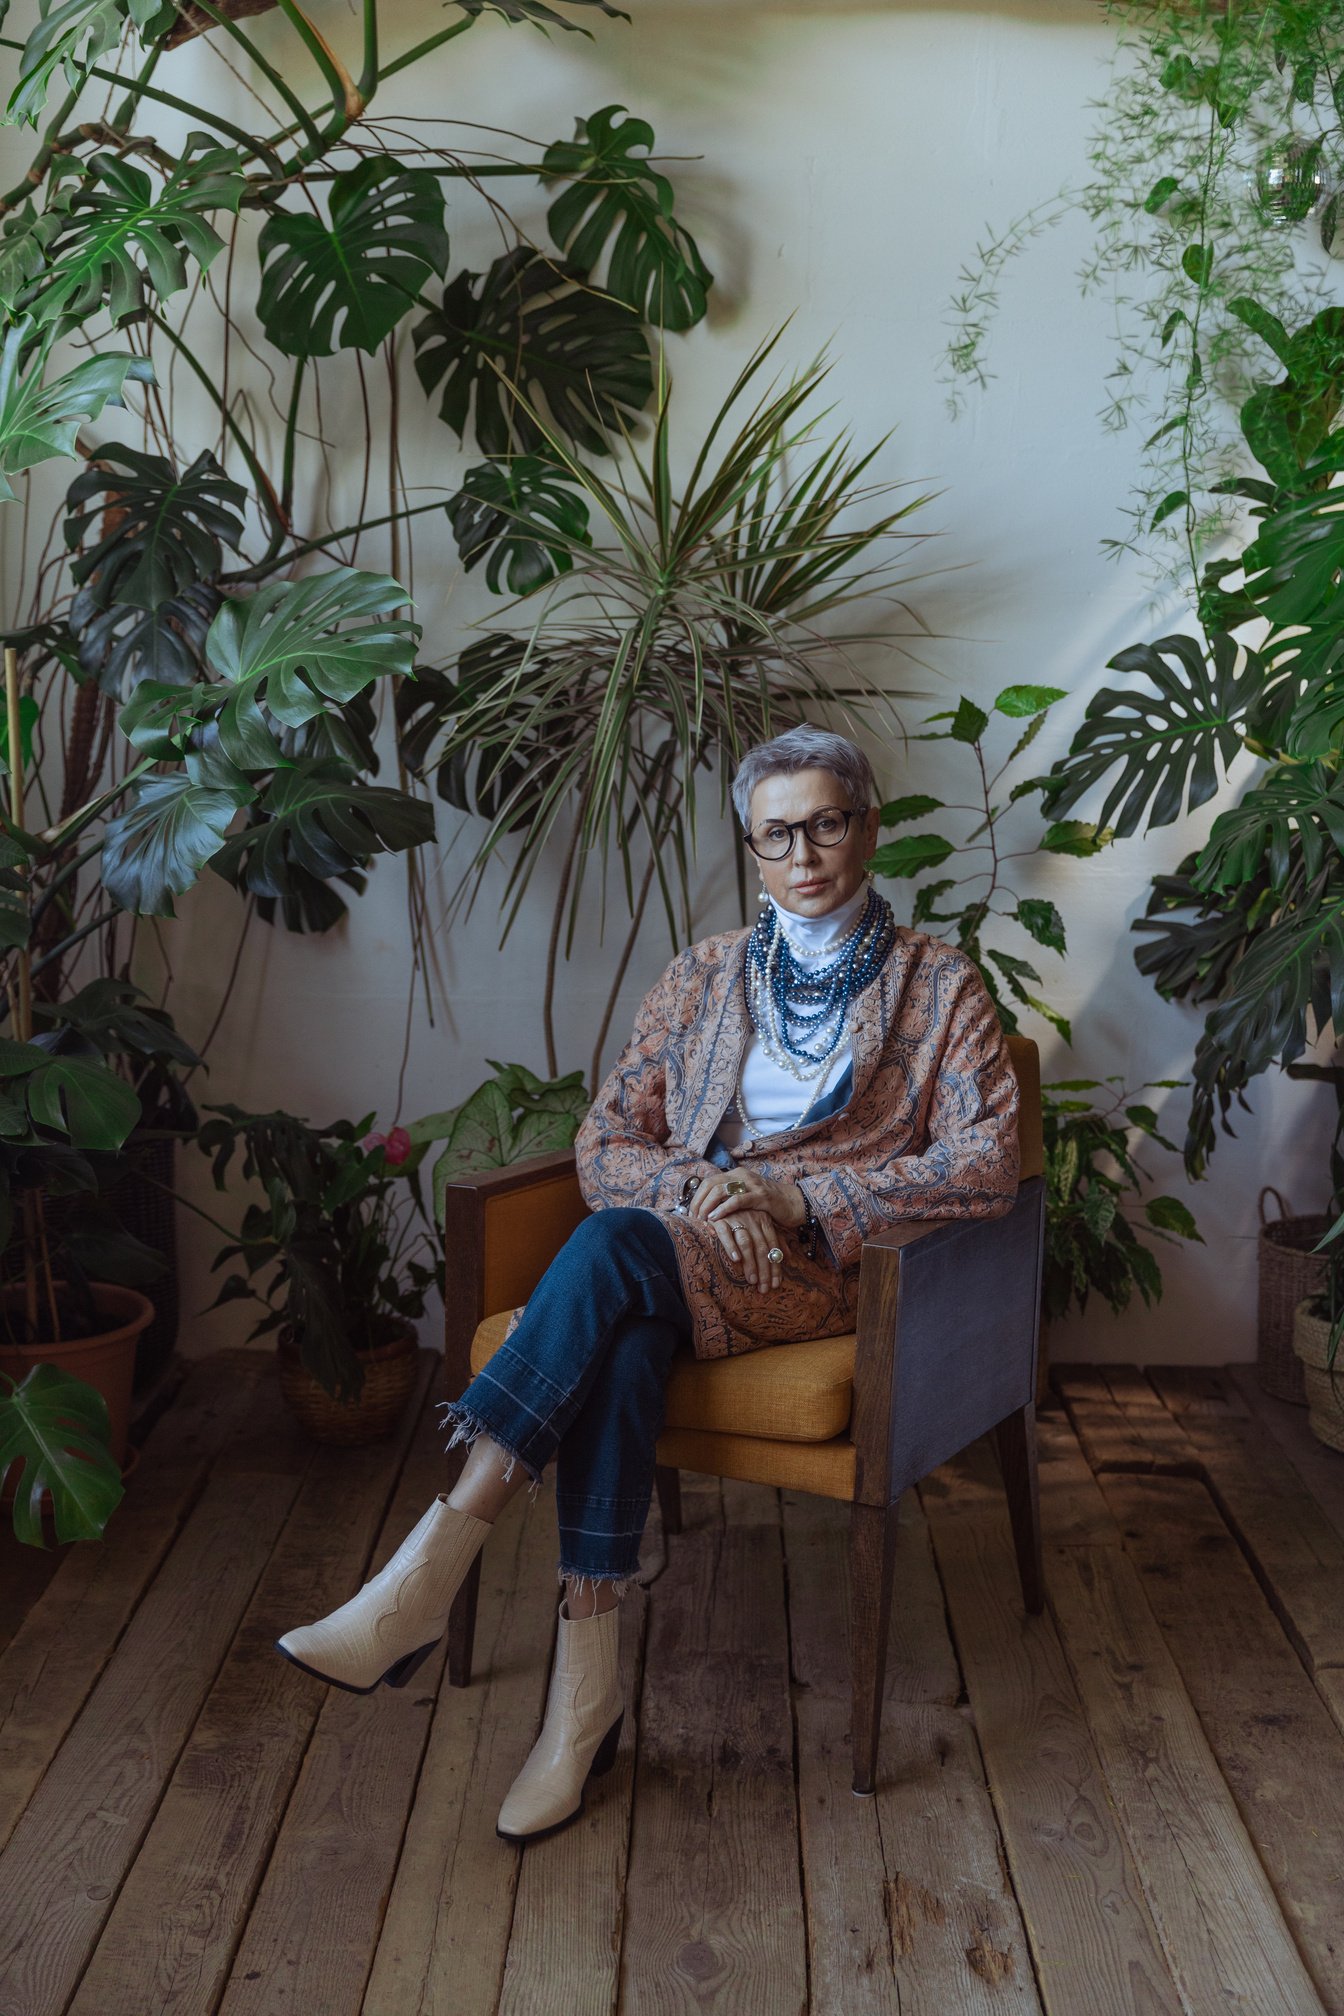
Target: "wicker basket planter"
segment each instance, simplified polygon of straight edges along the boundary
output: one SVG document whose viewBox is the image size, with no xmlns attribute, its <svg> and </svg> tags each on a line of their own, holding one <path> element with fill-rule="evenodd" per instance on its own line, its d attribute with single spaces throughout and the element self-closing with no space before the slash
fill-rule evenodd
<svg viewBox="0 0 1344 2016">
<path fill-rule="evenodd" d="M 1303 1368 L 1294 1351 L 1294 1314 L 1300 1302 L 1316 1293 L 1324 1277 L 1325 1257 L 1312 1251 L 1328 1230 L 1329 1220 L 1323 1215 L 1290 1216 L 1278 1191 L 1268 1187 L 1260 1192 L 1258 1327 L 1257 1377 L 1262 1389 L 1275 1398 L 1299 1405 L 1308 1404 Z M 1270 1196 L 1277 1202 L 1281 1215 L 1277 1220 L 1266 1222 L 1265 1203 Z"/>
<path fill-rule="evenodd" d="M 419 1342 L 414 1328 L 409 1325 L 390 1343 L 359 1354 L 364 1371 L 364 1383 L 358 1401 L 338 1401 L 330 1395 L 304 1366 L 298 1346 L 287 1329 L 280 1332 L 278 1342 L 279 1379 L 283 1398 L 293 1414 L 316 1441 L 331 1445 L 351 1447 L 373 1442 L 393 1432 L 415 1383 Z"/>
<path fill-rule="evenodd" d="M 1333 1369 L 1329 1368 L 1328 1351 L 1331 1326 L 1327 1319 L 1310 1313 L 1309 1303 L 1305 1301 L 1296 1310 L 1293 1339 L 1294 1349 L 1303 1367 L 1309 1412 L 1309 1424 L 1318 1439 L 1331 1448 L 1344 1452 L 1344 1341 L 1338 1348 Z"/>
</svg>

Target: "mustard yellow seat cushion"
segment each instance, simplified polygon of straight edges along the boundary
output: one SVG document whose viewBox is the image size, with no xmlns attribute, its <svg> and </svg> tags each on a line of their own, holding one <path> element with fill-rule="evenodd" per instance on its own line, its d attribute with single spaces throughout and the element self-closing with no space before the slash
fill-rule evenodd
<svg viewBox="0 0 1344 2016">
<path fill-rule="evenodd" d="M 735 1357 L 698 1361 L 686 1354 L 678 1356 L 668 1383 L 666 1429 L 735 1433 L 771 1440 L 811 1443 L 830 1441 L 844 1432 L 850 1421 L 856 1339 L 850 1334 L 770 1347 Z M 483 1320 L 474 1335 L 470 1357 L 473 1374 L 481 1369 L 503 1341 L 512 1314 L 506 1310 Z"/>
</svg>

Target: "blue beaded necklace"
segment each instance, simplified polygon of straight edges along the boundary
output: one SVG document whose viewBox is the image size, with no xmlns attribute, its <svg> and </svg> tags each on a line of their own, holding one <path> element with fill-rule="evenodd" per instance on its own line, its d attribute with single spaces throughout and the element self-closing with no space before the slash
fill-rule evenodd
<svg viewBox="0 0 1344 2016">
<path fill-rule="evenodd" d="M 847 1039 L 850 1005 L 881 971 L 894 942 L 896 928 L 891 906 L 871 888 L 864 909 L 831 961 L 819 972 L 808 968 L 794 953 L 773 903 L 763 910 L 748 940 L 746 958 L 746 991 L 751 1018 L 768 1057 L 802 1082 L 813 1077 Z"/>
</svg>

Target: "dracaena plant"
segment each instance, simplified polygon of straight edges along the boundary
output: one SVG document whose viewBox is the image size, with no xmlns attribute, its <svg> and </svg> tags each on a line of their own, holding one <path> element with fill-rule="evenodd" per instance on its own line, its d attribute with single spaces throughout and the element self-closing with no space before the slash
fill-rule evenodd
<svg viewBox="0 0 1344 2016">
<path fill-rule="evenodd" d="M 609 863 L 620 871 L 633 922 L 595 1041 L 590 1080 L 596 1084 L 613 1001 L 655 883 L 674 939 L 690 935 L 688 871 L 694 852 L 701 773 L 718 778 L 717 803 L 742 750 L 820 710 L 881 721 L 897 689 L 864 671 L 863 652 L 890 651 L 921 629 L 906 609 L 895 626 L 886 607 L 910 579 L 900 556 L 922 536 L 910 521 L 925 499 L 868 481 L 874 453 L 854 455 L 846 438 L 824 438 L 813 398 L 827 371 L 824 362 L 782 382 L 763 379 L 777 335 L 755 353 L 728 392 L 680 485 L 673 480 L 673 400 L 669 379 L 661 379 L 648 455 L 631 452 L 621 481 L 575 455 L 514 379 L 500 378 L 501 394 L 518 417 L 519 455 L 460 504 L 459 536 L 471 560 L 486 554 L 520 596 L 510 627 L 495 626 L 460 653 L 449 671 L 426 667 L 397 696 L 403 759 L 454 807 L 480 814 L 485 822 L 457 893 L 469 902 L 499 855 L 508 858 L 502 909 L 505 934 L 553 837 L 563 842 L 543 998 L 549 1070 L 557 1068 L 552 1011 L 559 948 L 568 946 L 593 864 L 604 896 Z"/>
</svg>

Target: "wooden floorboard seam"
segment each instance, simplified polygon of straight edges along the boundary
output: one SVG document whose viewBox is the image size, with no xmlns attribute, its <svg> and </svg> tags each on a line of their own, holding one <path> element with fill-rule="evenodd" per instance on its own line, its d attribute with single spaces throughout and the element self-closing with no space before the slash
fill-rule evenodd
<svg viewBox="0 0 1344 2016">
<path fill-rule="evenodd" d="M 797 1682 L 793 1650 L 793 1592 L 784 1533 L 782 1493 L 776 1488 L 771 1495 L 776 1515 L 784 1614 L 784 1639 L 788 1678 L 788 1700 L 791 1736 L 791 1768 L 794 1788 L 795 1834 L 798 1886 L 804 1917 L 803 1957 L 806 2009 L 810 2012 L 814 2004 L 811 1941 L 806 1932 L 809 1916 L 809 1889 L 800 1806 L 801 1769 Z"/>
</svg>

